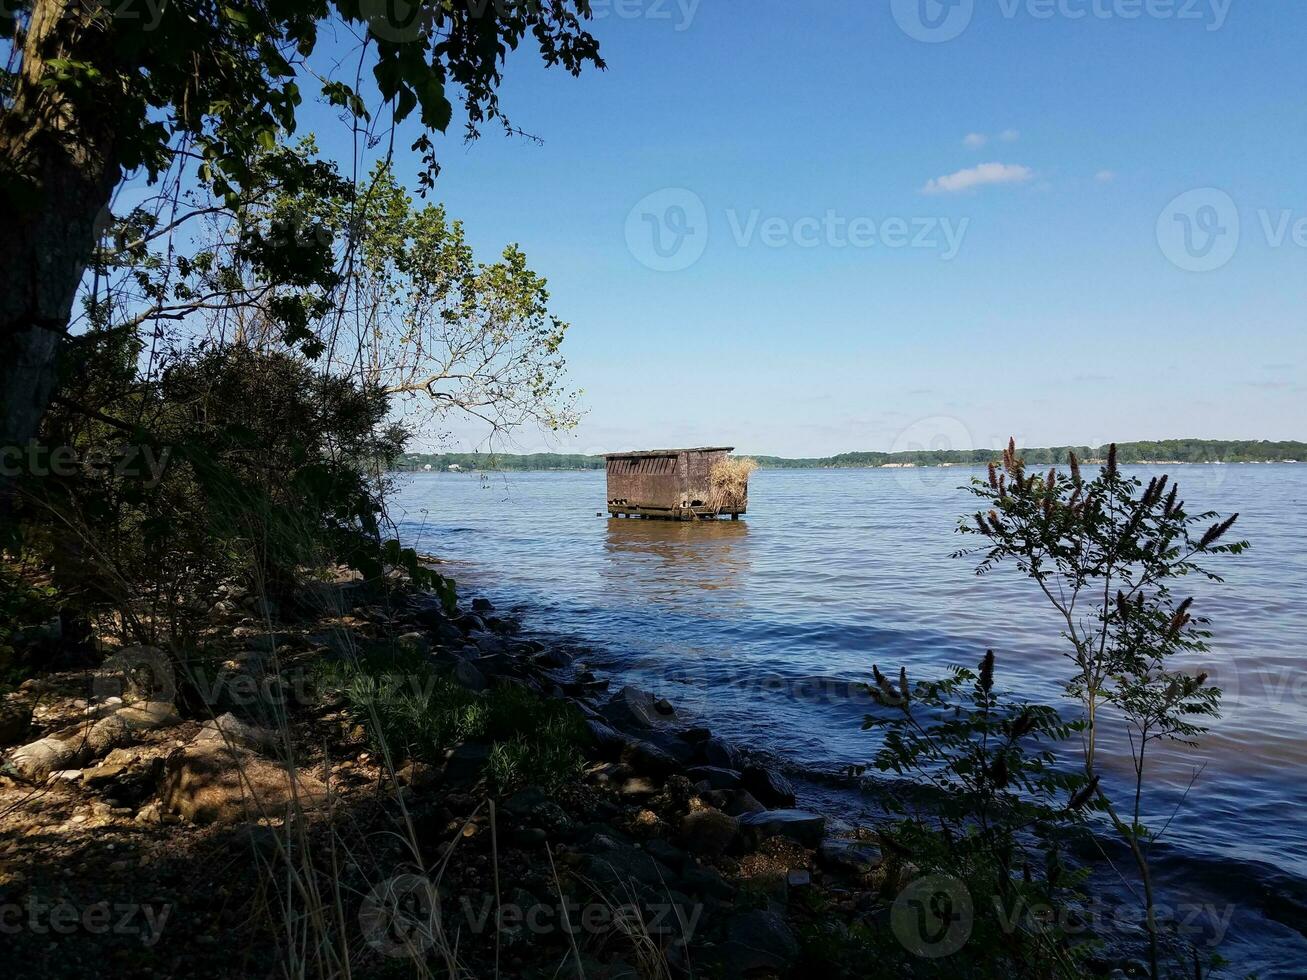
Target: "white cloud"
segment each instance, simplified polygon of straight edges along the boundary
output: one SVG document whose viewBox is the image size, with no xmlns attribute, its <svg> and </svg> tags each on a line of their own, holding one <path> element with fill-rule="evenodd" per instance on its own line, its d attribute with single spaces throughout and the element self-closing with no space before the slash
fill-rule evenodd
<svg viewBox="0 0 1307 980">
<path fill-rule="evenodd" d="M 997 137 L 1004 142 L 1015 142 L 1020 139 L 1020 134 L 1018 130 L 1014 129 L 1006 129 Z"/>
<path fill-rule="evenodd" d="M 987 185 L 1021 183 L 1028 181 L 1035 175 L 1029 167 L 1020 165 L 997 163 L 984 163 L 972 168 L 965 169 L 928 181 L 922 191 L 927 194 L 948 193 L 956 193 Z"/>
<path fill-rule="evenodd" d="M 1099 171 L 1095 176 L 1095 181 L 1102 183 L 1108 183 L 1113 181 L 1116 177 L 1115 171 L 1105 169 Z"/>
<path fill-rule="evenodd" d="M 988 142 L 988 138 L 985 134 L 972 132 L 968 134 L 963 141 L 964 146 L 973 149 L 978 149 L 984 146 Z"/>
</svg>

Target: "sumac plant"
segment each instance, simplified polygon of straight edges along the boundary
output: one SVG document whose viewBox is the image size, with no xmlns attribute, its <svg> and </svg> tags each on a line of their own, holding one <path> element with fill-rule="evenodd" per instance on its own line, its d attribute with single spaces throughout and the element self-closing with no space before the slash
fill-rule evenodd
<svg viewBox="0 0 1307 980">
<path fill-rule="evenodd" d="M 1066 929 L 1069 908 L 1078 902 L 1085 872 L 1068 869 L 1061 857 L 1069 834 L 1081 824 L 1096 792 L 1096 780 L 1058 766 L 1054 748 L 1083 730 L 1083 723 L 1063 720 L 1052 707 L 1015 701 L 995 686 L 995 654 L 990 650 L 975 670 L 953 667 L 947 678 L 909 684 L 905 669 L 894 682 L 873 666 L 874 682 L 866 688 L 879 710 L 865 717 L 863 728 L 881 730 L 884 740 L 873 761 L 876 770 L 912 777 L 913 793 L 889 793 L 887 807 L 901 819 L 880 835 L 891 851 L 926 874 L 945 876 L 941 896 L 969 904 L 966 976 L 1076 977 L 1089 947 Z M 941 927 L 962 913 L 957 909 L 929 910 Z M 944 975 L 959 976 L 959 965 L 952 961 Z"/>
<path fill-rule="evenodd" d="M 1071 672 L 1066 691 L 1083 709 L 1083 772 L 1095 787 L 1096 803 L 1129 849 L 1142 884 L 1152 977 L 1158 977 L 1159 931 L 1148 853 L 1162 831 L 1146 826 L 1141 819 L 1151 752 L 1167 741 L 1193 745 L 1206 730 L 1203 722 L 1218 715 L 1221 692 L 1203 672 L 1190 673 L 1187 665 L 1208 649 L 1210 621 L 1196 614 L 1193 598 L 1173 591 L 1176 583 L 1194 574 L 1218 583 L 1222 580 L 1203 563 L 1212 556 L 1241 554 L 1248 542 L 1227 540 L 1238 515 L 1223 519 L 1213 512 L 1189 513 L 1177 485 L 1164 475 L 1144 481 L 1121 474 L 1113 444 L 1103 465 L 1088 479 L 1073 453 L 1068 455 L 1068 471 L 1029 472 L 1011 440 L 1000 463 L 990 463 L 987 478 L 973 480 L 969 489 L 981 502 L 979 510 L 959 523 L 958 532 L 982 538 L 981 546 L 958 551 L 955 557 L 979 557 L 978 575 L 1010 562 L 1035 583 L 1059 617 Z M 1110 744 L 1128 746 L 1133 778 L 1124 790 L 1099 777 L 1107 725 L 1115 737 Z"/>
</svg>

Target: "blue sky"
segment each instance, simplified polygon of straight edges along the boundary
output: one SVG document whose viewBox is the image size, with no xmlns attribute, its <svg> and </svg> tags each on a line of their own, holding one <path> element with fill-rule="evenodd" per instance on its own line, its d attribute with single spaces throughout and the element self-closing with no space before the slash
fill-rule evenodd
<svg viewBox="0 0 1307 980">
<path fill-rule="evenodd" d="M 466 222 L 472 241 L 488 259 L 513 240 L 549 280 L 555 312 L 573 325 L 565 347 L 588 414 L 576 434 L 561 439 L 521 431 L 513 449 L 594 452 L 664 444 L 733 444 L 743 450 L 787 455 L 998 444 L 1011 433 L 1030 446 L 1171 437 L 1307 439 L 1307 90 L 1301 77 L 1307 13 L 1299 4 L 1243 0 L 958 0 L 951 9 L 923 0 L 954 38 L 923 42 L 918 0 L 806 3 L 769 0 L 608 0 L 594 26 L 609 68 L 578 79 L 539 67 L 527 51 L 510 59 L 501 99 L 514 124 L 543 138 L 543 146 L 490 129 L 470 146 L 452 125 L 436 196 Z M 454 427 L 463 447 L 480 440 L 474 427 Z M 401 153 L 400 173 L 411 178 L 415 161 Z"/>
</svg>

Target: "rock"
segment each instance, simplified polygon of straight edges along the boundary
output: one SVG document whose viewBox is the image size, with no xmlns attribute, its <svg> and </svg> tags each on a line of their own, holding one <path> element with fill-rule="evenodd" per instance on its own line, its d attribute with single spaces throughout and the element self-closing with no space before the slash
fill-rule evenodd
<svg viewBox="0 0 1307 980">
<path fill-rule="evenodd" d="M 485 633 L 486 627 L 482 618 L 472 613 L 467 613 L 455 618 L 454 623 L 459 630 L 465 634 L 480 634 Z"/>
<path fill-rule="evenodd" d="M 675 878 L 674 873 L 651 855 L 633 848 L 619 845 L 596 854 L 584 854 L 581 859 L 581 867 L 584 875 L 600 886 L 609 889 L 615 894 L 624 894 L 623 889 L 630 883 L 642 884 L 655 890 L 655 894 L 663 894 L 667 883 Z"/>
<path fill-rule="evenodd" d="M 652 694 L 631 686 L 625 686 L 600 710 L 602 714 L 618 728 L 631 730 L 652 729 L 678 721 L 677 714 L 666 699 L 655 699 Z"/>
<path fill-rule="evenodd" d="M 737 914 L 731 921 L 728 928 L 728 938 L 720 950 L 723 964 L 728 968 L 727 976 L 746 976 L 766 969 L 784 975 L 799 956 L 799 944 L 782 916 L 773 911 L 753 910 Z"/>
<path fill-rule="evenodd" d="M 447 753 L 443 779 L 447 785 L 466 785 L 474 783 L 480 778 L 490 754 L 490 746 L 484 743 L 467 742 Z"/>
<path fill-rule="evenodd" d="M 761 766 L 747 766 L 742 772 L 742 784 L 745 789 L 766 806 L 773 807 L 792 807 L 795 801 L 795 793 L 793 785 L 789 780 L 775 770 Z"/>
<path fill-rule="evenodd" d="M 12 700 L 0 704 L 0 746 L 8 746 L 20 742 L 29 733 L 32 717 L 32 704 L 22 700 Z"/>
<path fill-rule="evenodd" d="M 729 901 L 734 897 L 736 890 L 721 874 L 711 867 L 687 867 L 681 877 L 681 885 L 691 893 L 720 901 Z"/>
<path fill-rule="evenodd" d="M 439 778 L 439 774 L 435 768 L 425 763 L 418 761 L 411 761 L 396 772 L 396 780 L 400 786 L 416 788 L 421 788 L 432 784 Z"/>
<path fill-rule="evenodd" d="M 87 735 L 86 741 L 92 753 L 98 756 L 116 747 L 138 741 L 140 736 L 145 733 L 178 724 L 180 720 L 170 702 L 160 701 L 149 701 L 136 706 L 123 708 L 100 720 L 93 725 Z"/>
<path fill-rule="evenodd" d="M 437 638 L 440 642 L 453 642 L 462 638 L 462 632 L 446 614 L 440 602 L 436 600 L 420 604 L 413 612 L 413 619 Z"/>
<path fill-rule="evenodd" d="M 645 841 L 642 848 L 656 860 L 674 869 L 679 869 L 686 863 L 687 857 L 685 852 L 662 838 L 655 837 Z"/>
<path fill-rule="evenodd" d="M 811 886 L 812 882 L 810 872 L 803 869 L 791 869 L 787 874 L 787 886 L 791 889 L 802 889 Z"/>
<path fill-rule="evenodd" d="M 114 653 L 93 673 L 92 688 L 97 698 L 103 700 L 115 695 L 129 702 L 171 700 L 176 694 L 176 678 L 171 659 L 166 651 L 156 647 L 145 645 L 132 645 L 121 648 Z"/>
<path fill-rule="evenodd" d="M 745 836 L 754 842 L 773 836 L 784 836 L 806 847 L 816 848 L 820 845 L 825 829 L 825 818 L 820 815 L 796 809 L 781 809 L 741 815 L 739 819 L 740 829 Z"/>
<path fill-rule="evenodd" d="M 542 648 L 531 653 L 534 662 L 544 667 L 553 668 L 564 668 L 570 666 L 573 661 L 573 657 L 565 651 L 555 647 L 556 648 Z"/>
<path fill-rule="evenodd" d="M 461 685 L 471 691 L 482 691 L 486 689 L 487 683 L 485 676 L 478 668 L 468 661 L 460 659 L 456 662 L 453 673 L 455 680 Z"/>
<path fill-rule="evenodd" d="M 695 853 L 711 856 L 719 856 L 727 851 L 735 841 L 740 827 L 740 821 L 736 818 L 713 809 L 701 809 L 687 814 L 682 821 L 680 831 L 680 840 L 687 849 Z"/>
<path fill-rule="evenodd" d="M 20 747 L 14 751 L 9 760 L 14 769 L 24 778 L 35 783 L 43 783 L 53 772 L 77 768 L 77 764 L 85 755 L 84 747 L 79 742 L 65 741 L 50 736 Z"/>
<path fill-rule="evenodd" d="M 426 635 L 420 632 L 410 632 L 397 637 L 395 643 L 397 650 L 402 654 L 422 659 L 430 654 L 432 646 L 430 641 Z"/>
<path fill-rule="evenodd" d="M 249 724 L 239 719 L 230 711 L 204 722 L 200 732 L 195 738 L 196 743 L 211 741 L 220 743 L 229 742 L 265 752 L 274 748 L 277 743 L 277 735 L 269 730 Z"/>
<path fill-rule="evenodd" d="M 668 776 L 678 769 L 678 762 L 669 754 L 651 742 L 636 740 L 627 743 L 621 754 L 621 761 L 631 766 L 638 772 L 643 772 L 658 776 Z"/>
<path fill-rule="evenodd" d="M 632 741 L 627 737 L 622 735 L 603 722 L 592 719 L 588 719 L 585 724 L 588 732 L 601 758 L 616 760 L 620 758 L 626 747 Z"/>
<path fill-rule="evenodd" d="M 739 752 L 732 746 L 720 738 L 712 737 L 699 744 L 698 753 L 708 765 L 719 768 L 740 770 L 742 762 Z"/>
<path fill-rule="evenodd" d="M 762 812 L 766 810 L 765 806 L 744 789 L 730 790 L 730 801 L 723 807 L 724 811 L 734 816 L 740 816 L 744 814 Z"/>
<path fill-rule="evenodd" d="M 826 840 L 818 847 L 816 855 L 817 862 L 824 868 L 831 871 L 858 875 L 867 873 L 881 865 L 883 856 L 875 846 L 861 842 L 845 840 Z"/>
<path fill-rule="evenodd" d="M 326 787 L 314 777 L 302 772 L 293 775 L 286 768 L 247 751 L 211 743 L 175 750 L 167 759 L 161 795 L 163 807 L 195 823 L 230 823 L 266 816 L 284 816 L 291 806 L 309 810 L 316 809 L 324 803 L 327 795 Z"/>
<path fill-rule="evenodd" d="M 740 784 L 741 776 L 738 771 L 710 766 L 695 766 L 686 770 L 686 776 L 694 783 L 706 783 L 709 789 L 734 789 Z"/>
<path fill-rule="evenodd" d="M 83 783 L 88 786 L 93 787 L 100 786 L 113 781 L 120 777 L 126 770 L 125 765 L 101 765 L 96 767 L 85 769 L 81 772 Z"/>
<path fill-rule="evenodd" d="M 471 606 L 473 612 L 478 613 L 489 613 L 494 611 L 495 607 L 489 600 L 482 597 L 473 599 Z"/>
</svg>

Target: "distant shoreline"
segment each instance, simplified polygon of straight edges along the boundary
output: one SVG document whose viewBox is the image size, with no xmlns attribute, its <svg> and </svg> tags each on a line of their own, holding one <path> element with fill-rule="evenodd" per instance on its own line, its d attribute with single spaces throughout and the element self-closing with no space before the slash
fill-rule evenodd
<svg viewBox="0 0 1307 980">
<path fill-rule="evenodd" d="M 1293 463 L 1307 462 L 1307 442 L 1288 441 L 1196 440 L 1167 440 L 1151 442 L 1118 443 L 1118 459 L 1124 464 L 1150 466 Z M 392 469 L 403 472 L 426 471 L 501 471 L 505 472 L 602 470 L 605 466 L 603 456 L 593 455 L 545 453 L 527 454 L 486 453 L 405 453 Z M 763 469 L 835 469 L 968 467 L 983 466 L 999 457 L 1001 450 L 978 449 L 974 450 L 926 450 L 890 453 L 880 452 L 853 452 L 827 457 L 791 458 L 763 455 L 752 456 Z M 1067 447 L 1022 449 L 1022 455 L 1031 466 L 1066 465 L 1071 451 L 1087 466 L 1104 462 L 1108 447 Z"/>
</svg>

